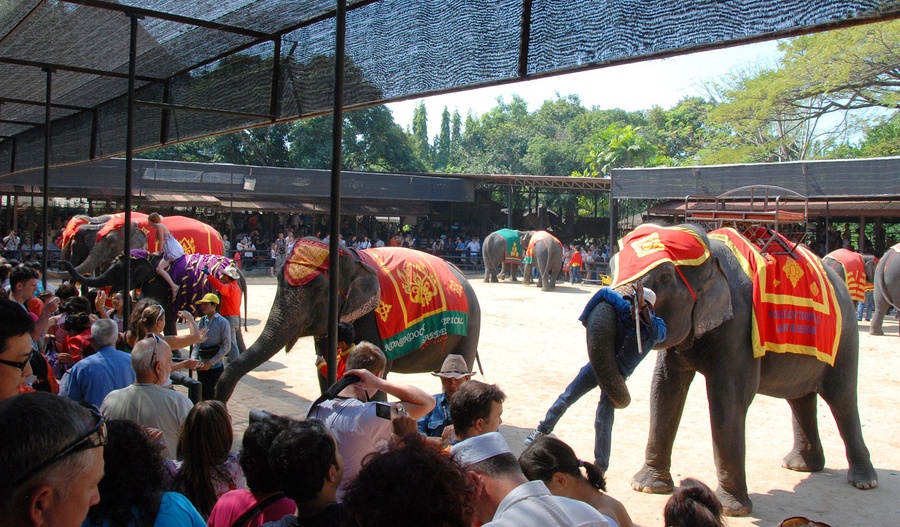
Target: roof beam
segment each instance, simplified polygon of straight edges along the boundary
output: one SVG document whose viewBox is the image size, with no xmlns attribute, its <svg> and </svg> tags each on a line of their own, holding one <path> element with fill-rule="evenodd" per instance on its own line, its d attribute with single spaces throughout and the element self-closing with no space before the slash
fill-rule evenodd
<svg viewBox="0 0 900 527">
<path fill-rule="evenodd" d="M 31 17 L 35 15 L 46 3 L 46 0 L 42 0 L 36 4 L 32 10 L 30 11 L 4 35 L 0 39 L 0 46 L 2 46 L 10 37 L 16 33 L 18 29 L 25 25 Z"/>
<path fill-rule="evenodd" d="M 158 102 L 154 101 L 138 100 L 134 103 L 144 106 L 173 110 L 180 110 L 223 115 L 238 117 L 245 117 L 263 120 L 273 121 L 274 117 L 270 115 L 245 112 L 241 112 L 211 108 Z"/>
<path fill-rule="evenodd" d="M 165 12 L 114 3 L 103 0 L 59 0 L 64 2 L 82 5 L 88 7 L 110 10 L 143 17 L 153 18 L 220 31 L 241 35 L 256 39 L 271 40 L 273 35 L 241 27 L 190 17 L 183 16 Z"/>
<path fill-rule="evenodd" d="M 51 69 L 76 73 L 124 79 L 128 79 L 128 74 L 104 70 L 59 64 L 13 58 L 9 57 L 0 57 L 0 64 L 7 64 L 30 67 L 41 69 Z M 135 79 L 143 82 L 154 83 L 163 83 L 164 79 L 140 75 L 136 75 Z"/>
<path fill-rule="evenodd" d="M 42 101 L 36 101 L 3 97 L 0 97 L 0 104 L 5 104 L 5 103 L 26 105 L 35 106 L 45 106 L 46 103 Z M 51 103 L 51 107 L 56 108 L 78 111 L 91 111 L 92 108 L 73 105 L 55 103 Z"/>
</svg>

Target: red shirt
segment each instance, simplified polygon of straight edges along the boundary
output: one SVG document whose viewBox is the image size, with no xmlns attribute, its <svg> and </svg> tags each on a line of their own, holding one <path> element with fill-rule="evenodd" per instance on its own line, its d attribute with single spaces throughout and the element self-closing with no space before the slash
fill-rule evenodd
<svg viewBox="0 0 900 527">
<path fill-rule="evenodd" d="M 575 251 L 572 255 L 570 262 L 571 267 L 581 267 L 583 262 L 582 255 L 580 251 Z"/>
<path fill-rule="evenodd" d="M 229 283 L 225 284 L 210 273 L 207 278 L 210 282 L 221 294 L 221 302 L 219 312 L 224 317 L 240 315 L 240 304 L 242 296 L 242 292 L 237 281 L 233 280 Z"/>
</svg>

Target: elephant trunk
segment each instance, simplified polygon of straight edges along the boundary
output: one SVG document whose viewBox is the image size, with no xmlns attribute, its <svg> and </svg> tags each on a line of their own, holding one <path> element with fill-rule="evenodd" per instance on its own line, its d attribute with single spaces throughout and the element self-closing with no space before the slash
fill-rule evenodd
<svg viewBox="0 0 900 527">
<path fill-rule="evenodd" d="M 293 333 L 286 323 L 280 307 L 276 303 L 272 309 L 263 331 L 259 337 L 247 351 L 243 353 L 226 367 L 216 385 L 215 398 L 226 403 L 230 398 L 237 384 L 242 377 L 268 360 L 280 350 L 286 346 Z"/>
<path fill-rule="evenodd" d="M 76 267 L 74 267 L 74 275 L 72 271 L 66 272 L 60 272 L 58 277 L 64 280 L 75 278 L 80 282 L 90 286 L 90 284 L 88 284 L 82 280 L 84 274 L 93 272 L 96 269 L 109 262 L 100 257 L 97 250 L 92 250 L 88 255 L 88 257 Z M 64 265 L 70 263 L 67 261 L 63 261 Z"/>
<path fill-rule="evenodd" d="M 69 261 L 62 261 L 61 263 L 68 272 L 71 278 L 80 283 L 89 287 L 98 287 L 113 286 L 113 291 L 118 291 L 122 289 L 121 281 L 121 277 L 116 275 L 116 271 L 121 275 L 121 270 L 116 270 L 113 266 L 101 275 L 96 277 L 86 277 L 82 275 L 78 271 Z"/>
<path fill-rule="evenodd" d="M 600 388 L 609 398 L 616 409 L 626 408 L 632 401 L 624 378 L 619 370 L 616 358 L 616 341 L 618 322 L 618 314 L 612 305 L 606 302 L 601 302 L 591 312 L 586 322 L 587 332 L 587 344 L 589 359 L 597 376 Z"/>
</svg>

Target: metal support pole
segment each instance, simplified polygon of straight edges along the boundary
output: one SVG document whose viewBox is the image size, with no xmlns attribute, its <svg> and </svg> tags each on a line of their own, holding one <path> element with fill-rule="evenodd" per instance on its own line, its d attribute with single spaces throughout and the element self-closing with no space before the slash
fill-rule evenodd
<svg viewBox="0 0 900 527">
<path fill-rule="evenodd" d="M 512 185 L 508 185 L 507 192 L 507 228 L 512 230 L 512 217 L 513 213 L 512 206 Z"/>
<path fill-rule="evenodd" d="M 48 251 L 47 242 L 49 238 L 49 175 L 51 160 L 51 120 L 52 78 L 53 70 L 46 68 L 45 121 L 45 143 L 43 177 L 43 189 L 42 193 L 43 199 L 42 230 L 41 238 L 42 250 L 42 280 L 44 291 L 47 287 Z"/>
<path fill-rule="evenodd" d="M 130 21 L 130 38 L 128 84 L 125 167 L 125 190 L 124 225 L 123 229 L 124 241 L 123 259 L 124 265 L 124 320 L 130 320 L 131 304 L 131 260 L 130 256 L 131 244 L 131 221 L 134 136 L 135 81 L 136 71 L 137 49 L 138 15 L 128 14 Z"/>
<path fill-rule="evenodd" d="M 330 241 L 329 268 L 331 269 L 329 285 L 328 337 L 327 357 L 327 382 L 329 386 L 336 382 L 337 357 L 337 334 L 339 318 L 338 294 L 340 277 L 339 273 L 340 241 L 342 148 L 343 102 L 345 45 L 346 21 L 346 0 L 337 0 L 335 20 L 336 26 L 335 30 L 334 85 L 332 148 L 330 216 Z"/>
</svg>

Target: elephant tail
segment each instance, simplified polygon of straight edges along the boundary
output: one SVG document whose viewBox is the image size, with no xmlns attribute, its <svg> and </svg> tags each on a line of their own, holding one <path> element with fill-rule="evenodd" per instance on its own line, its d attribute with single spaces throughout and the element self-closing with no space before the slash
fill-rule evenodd
<svg viewBox="0 0 900 527">
<path fill-rule="evenodd" d="M 480 359 L 480 354 L 478 350 L 476 349 L 475 357 L 477 365 L 478 365 L 478 371 L 481 372 L 482 376 L 485 374 L 483 366 Z"/>
</svg>

